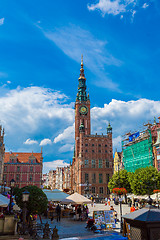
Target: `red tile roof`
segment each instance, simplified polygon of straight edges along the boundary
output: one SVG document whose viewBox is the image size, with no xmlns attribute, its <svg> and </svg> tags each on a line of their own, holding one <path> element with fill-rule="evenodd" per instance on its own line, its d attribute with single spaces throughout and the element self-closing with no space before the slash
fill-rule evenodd
<svg viewBox="0 0 160 240">
<path fill-rule="evenodd" d="M 42 154 L 40 153 L 25 153 L 19 152 L 21 153 L 17 152 L 11 152 L 13 153 L 8 152 L 5 152 L 4 163 L 6 163 L 10 161 L 10 157 L 16 157 L 18 161 L 18 162 L 25 163 L 29 161 L 29 157 L 34 156 L 39 164 L 42 156 Z"/>
</svg>

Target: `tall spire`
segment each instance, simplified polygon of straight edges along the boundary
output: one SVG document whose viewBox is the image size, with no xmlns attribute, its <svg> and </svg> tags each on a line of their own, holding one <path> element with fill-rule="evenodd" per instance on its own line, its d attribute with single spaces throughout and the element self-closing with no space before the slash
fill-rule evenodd
<svg viewBox="0 0 160 240">
<path fill-rule="evenodd" d="M 82 101 L 86 101 L 88 100 L 86 90 L 86 79 L 84 74 L 83 63 L 83 54 L 81 57 L 81 63 L 80 76 L 78 80 L 79 82 L 78 88 L 78 92 L 77 95 L 76 100 Z"/>
</svg>

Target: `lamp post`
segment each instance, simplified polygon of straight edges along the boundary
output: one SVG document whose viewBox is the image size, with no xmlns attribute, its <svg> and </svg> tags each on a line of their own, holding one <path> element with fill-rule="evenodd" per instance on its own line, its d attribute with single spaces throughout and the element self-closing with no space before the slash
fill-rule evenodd
<svg viewBox="0 0 160 240">
<path fill-rule="evenodd" d="M 124 188 L 114 188 L 113 191 L 113 193 L 117 194 L 117 196 L 119 196 L 120 210 L 120 231 L 122 234 L 123 228 L 122 213 L 122 196 L 121 198 L 122 195 L 127 193 L 126 189 Z"/>
<path fill-rule="evenodd" d="M 27 207 L 27 203 L 29 200 L 29 193 L 26 189 L 22 194 L 22 202 L 24 203 L 23 208 L 23 234 L 25 234 L 26 230 L 26 216 L 27 209 L 26 205 Z"/>
<path fill-rule="evenodd" d="M 11 214 L 12 208 L 12 201 L 13 189 L 15 185 L 15 181 L 13 178 L 10 182 L 11 193 L 10 197 L 9 210 L 9 214 Z"/>
</svg>

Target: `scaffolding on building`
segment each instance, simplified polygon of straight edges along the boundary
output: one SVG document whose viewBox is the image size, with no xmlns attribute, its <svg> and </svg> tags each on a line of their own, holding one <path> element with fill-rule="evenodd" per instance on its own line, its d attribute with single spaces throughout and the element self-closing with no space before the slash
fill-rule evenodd
<svg viewBox="0 0 160 240">
<path fill-rule="evenodd" d="M 125 137 L 122 142 L 123 161 L 124 167 L 128 172 L 133 172 L 137 169 L 139 168 L 143 168 L 149 166 L 153 166 L 153 162 L 154 158 L 153 151 L 152 138 L 150 126 L 151 128 L 151 126 L 147 124 L 148 125 L 144 125 L 148 127 L 147 129 L 141 132 L 129 133 L 125 135 Z"/>
</svg>

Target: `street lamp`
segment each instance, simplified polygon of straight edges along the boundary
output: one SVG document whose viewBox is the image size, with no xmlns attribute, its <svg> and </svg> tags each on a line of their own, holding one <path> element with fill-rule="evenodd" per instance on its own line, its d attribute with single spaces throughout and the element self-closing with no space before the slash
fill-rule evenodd
<svg viewBox="0 0 160 240">
<path fill-rule="evenodd" d="M 10 182 L 11 192 L 10 198 L 9 209 L 9 214 L 11 214 L 12 208 L 12 201 L 13 189 L 15 185 L 15 181 L 13 178 Z"/>
<path fill-rule="evenodd" d="M 29 201 L 29 193 L 26 189 L 22 194 L 22 202 L 24 203 L 23 210 L 23 231 L 24 235 L 26 231 L 26 214 L 27 210 L 26 206 L 28 201 Z"/>
<path fill-rule="evenodd" d="M 122 195 L 127 193 L 126 189 L 124 188 L 114 188 L 113 191 L 113 193 L 117 194 L 117 196 L 119 196 L 120 210 L 120 231 L 122 234 L 123 228 L 122 213 Z"/>
</svg>

